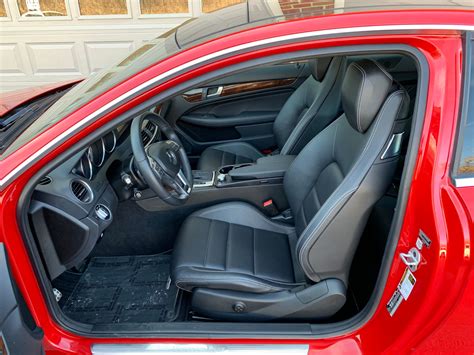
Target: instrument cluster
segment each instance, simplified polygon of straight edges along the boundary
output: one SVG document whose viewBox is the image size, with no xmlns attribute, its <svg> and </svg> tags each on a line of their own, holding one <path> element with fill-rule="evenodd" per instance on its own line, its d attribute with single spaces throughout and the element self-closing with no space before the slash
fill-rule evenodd
<svg viewBox="0 0 474 355">
<path fill-rule="evenodd" d="M 81 158 L 77 165 L 72 172 L 83 177 L 89 180 L 91 180 L 100 167 L 102 167 L 108 156 L 114 152 L 117 144 L 117 132 L 113 130 L 90 145 L 85 153 Z"/>
<path fill-rule="evenodd" d="M 92 180 L 98 171 L 104 164 L 109 156 L 115 151 L 118 140 L 126 130 L 126 126 L 120 126 L 94 142 L 89 146 L 76 165 L 72 172 L 88 180 Z M 141 134 L 143 143 L 145 147 L 161 138 L 160 130 L 156 124 L 148 120 L 143 121 Z"/>
</svg>

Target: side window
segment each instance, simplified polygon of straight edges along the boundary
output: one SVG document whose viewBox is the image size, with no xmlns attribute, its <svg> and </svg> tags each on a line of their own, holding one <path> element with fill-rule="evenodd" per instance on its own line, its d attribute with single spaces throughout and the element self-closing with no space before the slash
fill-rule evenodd
<svg viewBox="0 0 474 355">
<path fill-rule="evenodd" d="M 474 39 L 471 33 L 466 37 L 466 50 L 464 76 L 464 80 L 463 99 L 461 119 L 460 125 L 458 129 L 458 144 L 453 173 L 456 185 L 457 187 L 470 186 L 474 186 Z"/>
</svg>

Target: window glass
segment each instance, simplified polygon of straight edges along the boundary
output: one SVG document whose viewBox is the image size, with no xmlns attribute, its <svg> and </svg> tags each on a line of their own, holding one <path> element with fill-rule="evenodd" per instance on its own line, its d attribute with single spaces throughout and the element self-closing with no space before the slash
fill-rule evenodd
<svg viewBox="0 0 474 355">
<path fill-rule="evenodd" d="M 159 14 L 182 13 L 188 13 L 189 11 L 188 4 L 188 0 L 140 0 L 140 8 L 142 14 Z"/>
<path fill-rule="evenodd" d="M 128 14 L 128 12 L 126 0 L 79 0 L 79 4 L 80 14 L 84 16 L 109 15 L 124 15 Z"/>
<path fill-rule="evenodd" d="M 16 150 L 22 145 L 95 97 L 100 95 L 119 83 L 171 55 L 191 47 L 224 35 L 246 29 L 296 18 L 304 18 L 321 15 L 321 13 L 329 14 L 330 11 L 316 7 L 314 12 L 296 13 L 294 17 L 282 14 L 281 6 L 277 8 L 280 15 L 274 16 L 275 5 L 283 4 L 283 0 L 265 0 L 265 4 L 273 6 L 267 8 L 272 12 L 266 17 L 261 14 L 260 7 L 255 5 L 263 4 L 261 0 L 248 0 L 248 6 L 238 6 L 238 11 L 226 11 L 191 19 L 180 26 L 173 29 L 147 44 L 113 67 L 93 75 L 81 83 L 77 85 L 62 97 L 22 133 L 3 153 L 0 157 L 1 160 Z M 388 11 L 408 8 L 413 9 L 412 5 L 401 4 L 389 6 L 358 7 L 351 9 L 344 9 L 344 12 L 350 12 L 378 10 L 382 7 Z M 437 5 L 426 5 L 426 0 L 409 0 L 415 2 L 427 9 L 453 7 L 452 3 L 445 0 Z M 206 10 L 211 10 L 210 4 L 224 4 L 228 6 L 241 2 L 233 0 L 202 0 L 203 5 Z M 104 0 L 89 0 L 100 5 Z M 465 130 L 472 130 L 472 117 L 471 125 L 465 126 Z M 462 172 L 465 168 L 468 161 L 462 165 Z M 126 6 L 126 0 L 115 0 L 120 1 Z M 89 2 L 86 0 L 77 0 L 81 3 Z M 464 161 L 468 155 L 464 154 Z M 464 0 L 471 3 L 473 0 Z M 470 143 L 466 143 L 467 148 Z M 472 133 L 470 135 L 472 142 Z M 474 94 L 474 90 L 470 91 Z"/>
<path fill-rule="evenodd" d="M 7 17 L 6 9 L 5 6 L 4 1 L 0 0 L 0 17 Z"/>
<path fill-rule="evenodd" d="M 210 12 L 226 7 L 245 2 L 245 0 L 202 0 L 202 11 L 206 13 Z"/>
<path fill-rule="evenodd" d="M 466 77 L 468 88 L 468 96 L 463 99 L 468 101 L 464 103 L 461 124 L 459 131 L 459 143 L 460 145 L 458 153 L 456 174 L 458 178 L 469 177 L 474 177 L 474 40 L 471 40 L 470 45 L 470 68 L 467 69 Z"/>
<path fill-rule="evenodd" d="M 35 17 L 64 16 L 68 16 L 65 1 L 66 0 L 17 0 L 19 12 L 22 17 Z"/>
</svg>

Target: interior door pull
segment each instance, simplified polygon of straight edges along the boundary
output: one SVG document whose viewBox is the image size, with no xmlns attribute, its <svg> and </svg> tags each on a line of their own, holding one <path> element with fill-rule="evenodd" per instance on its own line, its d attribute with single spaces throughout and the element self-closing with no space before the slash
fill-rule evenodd
<svg viewBox="0 0 474 355">
<path fill-rule="evenodd" d="M 206 93 L 205 97 L 207 98 L 218 97 L 220 96 L 223 90 L 223 86 L 213 86 L 215 87 L 210 87 L 206 89 Z"/>
</svg>

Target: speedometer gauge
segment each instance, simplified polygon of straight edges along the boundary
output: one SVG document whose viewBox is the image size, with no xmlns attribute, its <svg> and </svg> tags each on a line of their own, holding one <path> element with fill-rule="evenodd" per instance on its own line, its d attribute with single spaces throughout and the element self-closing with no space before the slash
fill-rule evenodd
<svg viewBox="0 0 474 355">
<path fill-rule="evenodd" d="M 104 144 L 104 148 L 106 153 L 112 153 L 116 147 L 117 139 L 115 129 L 107 134 L 102 138 Z"/>
<path fill-rule="evenodd" d="M 89 180 L 91 180 L 93 176 L 93 169 L 92 164 L 87 154 L 84 154 L 81 158 L 74 172 L 79 175 Z"/>
<path fill-rule="evenodd" d="M 101 139 L 92 144 L 88 149 L 87 154 L 90 160 L 94 166 L 99 167 L 104 163 L 105 157 L 105 148 L 104 141 L 105 140 Z"/>
</svg>

